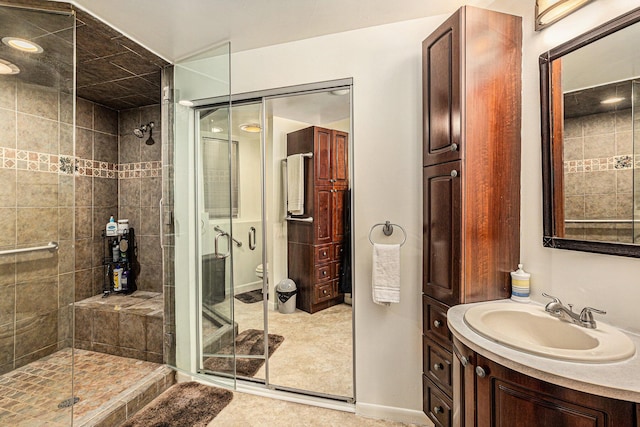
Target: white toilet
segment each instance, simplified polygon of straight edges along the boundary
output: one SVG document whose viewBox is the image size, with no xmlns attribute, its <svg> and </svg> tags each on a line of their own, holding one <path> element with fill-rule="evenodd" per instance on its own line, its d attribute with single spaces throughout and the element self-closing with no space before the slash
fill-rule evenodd
<svg viewBox="0 0 640 427">
<path fill-rule="evenodd" d="M 263 278 L 264 273 L 263 264 L 260 264 L 256 267 L 255 272 L 256 276 L 261 279 Z M 268 263 L 267 266 L 268 268 Z"/>
</svg>

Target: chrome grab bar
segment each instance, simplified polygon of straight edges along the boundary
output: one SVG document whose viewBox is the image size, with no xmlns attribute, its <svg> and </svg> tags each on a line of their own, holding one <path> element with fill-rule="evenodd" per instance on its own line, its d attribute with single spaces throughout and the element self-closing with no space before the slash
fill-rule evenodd
<svg viewBox="0 0 640 427">
<path fill-rule="evenodd" d="M 312 223 L 313 221 L 313 217 L 300 218 L 290 217 L 292 216 L 288 216 L 285 219 L 288 221 L 290 221 L 307 222 Z"/>
<path fill-rule="evenodd" d="M 249 247 L 250 250 L 255 250 L 256 248 L 256 228 L 254 227 L 250 227 L 248 235 Z"/>
<path fill-rule="evenodd" d="M 9 255 L 22 253 L 48 250 L 53 252 L 58 250 L 58 243 L 51 241 L 46 246 L 42 246 L 26 248 L 12 249 L 8 250 L 0 251 L 0 256 L 5 255 Z"/>
<path fill-rule="evenodd" d="M 218 226 L 216 226 L 218 225 L 214 226 L 214 230 L 227 236 L 228 237 L 230 237 L 230 235 L 225 231 Z M 242 246 L 242 242 L 239 241 L 233 237 L 231 237 L 232 241 L 236 244 L 237 247 L 241 247 Z"/>
</svg>

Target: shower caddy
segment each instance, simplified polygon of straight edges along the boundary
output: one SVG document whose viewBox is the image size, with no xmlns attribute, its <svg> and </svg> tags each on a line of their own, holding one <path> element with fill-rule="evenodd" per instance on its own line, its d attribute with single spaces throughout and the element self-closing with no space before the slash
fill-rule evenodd
<svg viewBox="0 0 640 427">
<path fill-rule="evenodd" d="M 133 228 L 129 228 L 127 232 L 113 236 L 107 236 L 103 230 L 102 234 L 103 258 L 103 297 L 107 297 L 112 293 L 130 294 L 136 290 L 137 263 L 137 245 L 135 237 L 135 232 Z M 114 270 L 118 265 L 125 271 L 129 271 L 128 276 L 127 285 L 118 290 L 114 289 Z M 119 246 L 123 238 L 127 240 L 128 246 L 125 252 L 126 256 L 126 260 L 121 260 L 120 257 L 115 261 L 112 249 L 115 241 Z"/>
</svg>

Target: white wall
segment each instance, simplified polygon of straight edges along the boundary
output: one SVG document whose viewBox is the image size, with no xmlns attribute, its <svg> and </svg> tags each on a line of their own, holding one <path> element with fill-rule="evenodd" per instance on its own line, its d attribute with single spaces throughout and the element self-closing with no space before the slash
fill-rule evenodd
<svg viewBox="0 0 640 427">
<path fill-rule="evenodd" d="M 232 56 L 232 92 L 237 93 L 349 77 L 354 78 L 354 193 L 356 365 L 356 386 L 358 413 L 387 416 L 394 412 L 394 419 L 420 419 L 422 390 L 421 383 L 421 254 L 422 250 L 421 131 L 421 41 L 447 17 L 439 16 L 321 37 L 238 53 Z M 640 4 L 637 0 L 599 0 L 539 33 L 533 31 L 534 1 L 498 0 L 489 8 L 523 16 L 523 75 L 521 259 L 532 274 L 533 297 L 538 300 L 544 290 L 578 306 L 589 305 L 608 310 L 608 323 L 640 331 L 640 326 L 634 320 L 635 305 L 640 299 L 640 284 L 635 283 L 634 276 L 640 274 L 640 260 L 542 248 L 542 207 L 538 56 L 544 51 Z M 370 296 L 371 247 L 367 238 L 371 225 L 387 220 L 400 224 L 407 230 L 408 239 L 402 250 L 402 282 L 401 303 L 387 308 L 372 304 Z"/>
<path fill-rule="evenodd" d="M 542 291 L 556 296 L 566 303 L 572 303 L 579 307 L 589 305 L 609 312 L 602 320 L 625 329 L 640 332 L 637 312 L 640 299 L 640 260 L 636 259 L 546 248 L 542 247 L 542 193 L 538 58 L 541 53 L 584 32 L 640 5 L 639 0 L 601 0 L 595 1 L 555 24 L 537 33 L 533 29 L 533 2 L 516 2 L 508 0 L 499 0 L 489 5 L 492 9 L 523 16 L 523 82 L 522 129 L 521 258 L 526 270 L 532 274 L 531 284 L 533 299 L 540 301 L 547 300 L 540 295 Z M 637 39 L 628 42 L 637 44 Z"/>
<path fill-rule="evenodd" d="M 359 413 L 388 416 L 390 408 L 394 408 L 394 418 L 426 423 L 422 410 L 421 283 L 422 224 L 421 161 L 421 41 L 446 18 L 440 16 L 337 34 L 237 53 L 232 56 L 232 93 L 238 93 L 350 77 L 354 80 L 354 168 L 353 175 L 355 258 L 354 268 L 356 347 L 356 391 Z M 371 301 L 371 246 L 367 237 L 371 226 L 386 220 L 399 224 L 407 231 L 408 238 L 401 255 L 401 303 L 387 307 L 378 306 Z"/>
</svg>

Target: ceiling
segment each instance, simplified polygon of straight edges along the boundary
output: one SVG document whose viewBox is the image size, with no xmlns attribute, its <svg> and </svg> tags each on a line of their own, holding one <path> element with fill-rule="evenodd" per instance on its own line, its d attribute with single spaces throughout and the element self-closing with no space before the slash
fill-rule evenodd
<svg viewBox="0 0 640 427">
<path fill-rule="evenodd" d="M 231 41 L 231 50 L 235 52 L 346 31 L 418 18 L 452 13 L 463 4 L 486 7 L 495 0 L 271 0 L 135 0 L 74 0 L 73 4 L 90 12 L 159 55 L 172 62 L 225 41 Z"/>
</svg>

